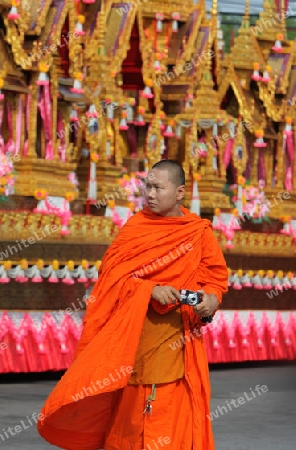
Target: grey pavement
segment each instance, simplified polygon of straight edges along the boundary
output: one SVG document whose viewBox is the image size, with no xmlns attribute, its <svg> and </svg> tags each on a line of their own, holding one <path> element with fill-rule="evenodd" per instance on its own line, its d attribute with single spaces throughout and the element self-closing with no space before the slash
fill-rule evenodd
<svg viewBox="0 0 296 450">
<path fill-rule="evenodd" d="M 295 364 L 261 365 L 215 366 L 211 367 L 212 398 L 211 411 L 216 443 L 216 450 L 291 450 L 296 448 L 296 362 Z M 39 437 L 32 415 L 39 412 L 47 396 L 55 384 L 58 376 L 45 374 L 36 376 L 0 376 L 0 448 L 4 450 L 44 450 L 56 448 L 48 444 Z M 14 428 L 19 424 L 18 432 L 13 436 L 7 431 L 9 426 Z"/>
</svg>

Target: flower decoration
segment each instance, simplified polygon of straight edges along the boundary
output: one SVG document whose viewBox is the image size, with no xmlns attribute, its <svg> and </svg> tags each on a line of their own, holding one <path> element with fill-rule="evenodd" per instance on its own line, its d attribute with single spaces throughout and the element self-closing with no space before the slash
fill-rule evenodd
<svg viewBox="0 0 296 450">
<path fill-rule="evenodd" d="M 265 143 L 263 138 L 264 134 L 264 130 L 260 129 L 259 129 L 255 131 L 256 141 L 254 144 L 255 147 L 258 148 L 263 148 L 267 146 L 267 144 Z"/>
<path fill-rule="evenodd" d="M 252 78 L 254 81 L 258 81 L 261 80 L 261 77 L 259 72 L 260 68 L 260 64 L 258 62 L 254 62 L 253 65 L 253 70 L 254 68 Z"/>
<path fill-rule="evenodd" d="M 164 14 L 159 12 L 157 12 L 155 17 L 156 19 L 156 31 L 158 32 L 162 32 L 163 30 L 163 26 Z"/>
<path fill-rule="evenodd" d="M 5 261 L 4 264 L 4 270 L 6 271 L 10 270 L 12 266 L 12 262 L 9 260 L 7 261 Z"/>
<path fill-rule="evenodd" d="M 86 19 L 85 16 L 81 15 L 78 15 L 77 17 L 77 21 L 74 33 L 77 37 L 86 35 L 83 29 L 83 24 L 84 24 Z"/>
<path fill-rule="evenodd" d="M 72 93 L 74 93 L 79 94 L 84 92 L 83 87 L 82 89 L 83 73 L 81 72 L 76 72 L 74 75 L 74 83 L 72 88 L 70 89 Z"/>
<path fill-rule="evenodd" d="M 25 259 L 21 259 L 20 262 L 20 266 L 22 270 L 28 269 L 28 261 Z"/>
<path fill-rule="evenodd" d="M 67 266 L 69 271 L 73 271 L 75 266 L 75 264 L 73 260 L 69 260 Z"/>
<path fill-rule="evenodd" d="M 37 264 L 36 264 L 38 269 L 40 270 L 43 269 L 44 265 L 44 261 L 42 259 L 38 259 Z"/>
<path fill-rule="evenodd" d="M 262 81 L 267 83 L 267 82 L 271 81 L 270 73 L 272 72 L 272 67 L 269 65 L 267 65 L 263 73 Z"/>
<path fill-rule="evenodd" d="M 65 195 L 65 199 L 69 202 L 71 202 L 75 200 L 75 193 L 73 192 L 67 192 Z"/>
<path fill-rule="evenodd" d="M 238 185 L 244 186 L 246 182 L 246 179 L 242 176 L 238 176 L 238 180 L 237 181 Z"/>
<path fill-rule="evenodd" d="M 9 20 L 16 20 L 20 18 L 20 15 L 18 11 L 17 6 L 19 6 L 20 2 L 20 0 L 12 0 L 11 3 L 11 8 L 7 16 Z"/>
<path fill-rule="evenodd" d="M 48 192 L 44 189 L 36 189 L 34 192 L 34 196 L 37 200 L 41 201 L 39 200 L 44 200 L 48 196 Z"/>
<path fill-rule="evenodd" d="M 87 270 L 89 267 L 89 262 L 87 260 L 83 259 L 81 265 L 83 270 Z"/>
<path fill-rule="evenodd" d="M 173 128 L 175 125 L 175 121 L 173 119 L 169 119 L 168 122 L 168 124 L 166 130 L 164 132 L 164 136 L 167 137 L 173 137 L 174 135 Z"/>
<path fill-rule="evenodd" d="M 291 117 L 287 116 L 285 119 L 285 128 L 283 132 L 285 138 L 292 135 L 292 125 L 293 121 Z"/>
<path fill-rule="evenodd" d="M 38 65 L 39 74 L 38 79 L 36 82 L 38 86 L 44 86 L 49 85 L 49 79 L 48 74 L 50 67 L 48 63 L 44 61 L 40 61 Z"/>
<path fill-rule="evenodd" d="M 188 94 L 185 100 L 185 108 L 188 108 L 192 106 L 192 102 L 194 98 L 193 94 L 189 93 L 191 94 Z"/>
<path fill-rule="evenodd" d="M 143 209 L 146 204 L 146 201 L 144 196 L 144 192 L 146 185 L 145 180 L 149 174 L 145 171 L 142 172 L 136 172 L 130 176 L 126 174 L 121 178 L 120 183 L 126 191 L 127 195 L 127 199 L 129 203 L 129 207 L 132 212 L 137 212 Z"/>
<path fill-rule="evenodd" d="M 55 271 L 59 270 L 59 261 L 57 260 L 53 260 L 52 265 L 53 270 Z"/>
<path fill-rule="evenodd" d="M 15 178 L 15 174 L 12 161 L 11 160 L 10 155 L 9 153 L 3 154 L 0 149 L 0 194 L 3 194 L 4 196 L 8 196 L 13 194 L 14 192 Z"/>
<path fill-rule="evenodd" d="M 126 130 L 130 127 L 127 124 L 127 111 L 123 110 L 122 109 L 121 115 L 121 119 L 119 125 L 119 129 L 122 130 Z"/>
<path fill-rule="evenodd" d="M 135 122 L 134 123 L 135 125 L 140 126 L 144 126 L 145 124 L 145 122 L 143 116 L 145 112 L 145 108 L 143 106 L 139 106 L 138 109 L 138 116 Z"/>
<path fill-rule="evenodd" d="M 292 219 L 292 218 L 291 216 L 283 215 L 285 216 L 280 216 L 280 218 L 279 218 L 281 222 L 286 223 L 290 223 Z"/>
<path fill-rule="evenodd" d="M 152 93 L 151 89 L 153 86 L 153 80 L 150 78 L 145 80 L 145 87 L 141 95 L 142 95 L 143 98 L 145 98 L 149 99 L 154 97 L 153 93 Z"/>
<path fill-rule="evenodd" d="M 195 173 L 193 176 L 194 180 L 196 181 L 200 181 L 201 179 L 201 174 Z"/>
<path fill-rule="evenodd" d="M 279 33 L 277 33 L 275 43 L 273 47 L 271 48 L 276 52 L 281 52 L 283 51 L 282 42 L 284 39 L 284 38 L 283 34 Z"/>
<path fill-rule="evenodd" d="M 78 190 L 79 181 L 78 183 L 78 181 L 76 172 L 70 172 L 67 177 L 68 180 L 74 185 L 76 190 Z"/>
<path fill-rule="evenodd" d="M 93 163 L 97 163 L 99 159 L 99 155 L 96 153 L 91 153 L 90 158 Z"/>
<path fill-rule="evenodd" d="M 155 56 L 154 67 L 155 71 L 160 72 L 162 69 L 161 63 L 160 62 L 163 58 L 163 54 L 158 52 L 154 54 L 156 55 Z"/>
<path fill-rule="evenodd" d="M 160 12 L 156 13 L 156 19 L 159 20 L 164 20 L 164 14 L 162 13 L 158 13 Z"/>
<path fill-rule="evenodd" d="M 113 210 L 115 207 L 115 201 L 113 200 L 109 200 L 108 203 L 109 208 Z"/>
<path fill-rule="evenodd" d="M 243 176 L 239 176 L 236 184 L 229 186 L 227 184 L 223 191 L 225 194 L 229 196 L 231 202 L 239 211 L 239 215 L 244 214 L 249 217 L 250 220 L 255 223 L 260 223 L 263 221 L 269 221 L 267 214 L 270 209 L 268 202 L 265 196 L 264 187 L 264 182 L 260 183 L 259 187 L 256 187 L 249 184 Z M 240 191 L 241 196 L 238 195 L 238 190 Z"/>
<path fill-rule="evenodd" d="M 181 16 L 179 12 L 173 12 L 172 15 L 173 22 L 172 25 L 172 32 L 174 33 L 178 32 L 178 21 L 179 21 Z"/>
<path fill-rule="evenodd" d="M 179 12 L 173 12 L 172 15 L 173 20 L 180 20 L 180 16 L 181 17 Z"/>
</svg>

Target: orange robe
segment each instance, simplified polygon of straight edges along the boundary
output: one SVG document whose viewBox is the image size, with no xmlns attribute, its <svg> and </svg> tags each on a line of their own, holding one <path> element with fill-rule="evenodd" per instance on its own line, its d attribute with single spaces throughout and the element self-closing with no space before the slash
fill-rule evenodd
<svg viewBox="0 0 296 450">
<path fill-rule="evenodd" d="M 98 450 L 107 445 L 106 450 L 138 450 L 142 437 L 133 445 L 129 441 L 114 443 L 112 429 L 116 433 L 117 413 L 121 404 L 125 405 L 126 428 L 143 419 L 142 408 L 129 415 L 128 403 L 134 398 L 141 404 L 141 396 L 145 398 L 147 387 L 127 385 L 131 376 L 149 303 L 162 315 L 175 306 L 163 306 L 150 298 L 154 285 L 171 285 L 178 289 L 204 289 L 206 293 L 215 293 L 221 302 L 223 292 L 227 292 L 227 271 L 222 252 L 212 232 L 211 223 L 182 208 L 183 217 L 160 217 L 146 209 L 131 218 L 118 234 L 103 258 L 99 278 L 92 293 L 96 300 L 87 306 L 82 335 L 78 345 L 73 363 L 46 400 L 38 426 L 39 433 L 49 442 L 61 448 L 71 450 Z M 189 426 L 193 449 L 214 450 L 214 444 L 210 421 L 206 417 L 210 409 L 210 387 L 205 345 L 201 334 L 194 340 L 191 333 L 202 325 L 200 320 L 191 307 L 182 305 L 181 310 L 186 344 L 184 348 L 184 378 L 160 387 L 161 406 L 165 398 L 177 398 L 182 409 L 177 413 L 176 406 L 172 405 L 171 427 L 177 433 L 179 417 L 187 413 L 185 404 L 189 402 L 192 413 L 182 428 L 181 434 L 189 431 L 184 429 Z M 186 446 L 172 442 L 158 447 L 174 450 L 187 450 Z M 163 430 L 157 430 L 147 450 L 157 449 L 153 439 L 166 436 Z M 155 406 L 158 417 L 163 417 L 163 412 Z"/>
</svg>

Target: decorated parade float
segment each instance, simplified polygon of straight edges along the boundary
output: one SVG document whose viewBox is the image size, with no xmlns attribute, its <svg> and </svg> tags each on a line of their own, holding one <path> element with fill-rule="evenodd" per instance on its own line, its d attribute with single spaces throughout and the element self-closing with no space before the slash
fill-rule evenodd
<svg viewBox="0 0 296 450">
<path fill-rule="evenodd" d="M 221 309 L 204 333 L 210 363 L 255 360 L 290 360 L 296 357 L 296 164 L 295 152 L 296 132 L 296 41 L 287 40 L 285 12 L 288 5 L 286 1 L 265 0 L 255 28 L 250 26 L 248 0 L 241 26 L 228 55 L 223 52 L 224 44 L 216 0 L 207 13 L 204 0 L 143 1 L 57 0 L 0 0 L 0 332 L 0 373 L 57 370 L 68 368 L 81 332 L 83 314 L 104 253 L 126 220 L 144 207 L 143 188 L 148 169 L 162 158 L 176 160 L 182 164 L 187 176 L 187 191 L 184 205 L 212 222 L 229 268 L 229 289 Z"/>
</svg>

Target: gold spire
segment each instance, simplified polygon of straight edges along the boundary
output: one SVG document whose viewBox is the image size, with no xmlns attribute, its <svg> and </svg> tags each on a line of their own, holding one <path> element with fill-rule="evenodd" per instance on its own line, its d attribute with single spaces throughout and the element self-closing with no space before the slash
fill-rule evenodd
<svg viewBox="0 0 296 450">
<path fill-rule="evenodd" d="M 285 11 L 286 9 L 285 4 L 285 0 L 281 0 L 280 11 L 280 15 L 281 19 L 280 21 L 280 25 L 284 39 L 287 39 L 287 31 L 286 26 Z"/>
<path fill-rule="evenodd" d="M 105 7 L 105 2 L 106 1 L 102 0 L 101 5 L 101 9 L 99 14 L 99 18 L 98 37 L 98 53 L 101 57 L 105 55 L 105 43 L 104 41 L 106 29 Z"/>
<path fill-rule="evenodd" d="M 216 15 L 217 17 L 218 13 L 218 0 L 213 0 L 212 7 L 210 11 L 212 16 Z"/>
<path fill-rule="evenodd" d="M 249 12 L 250 6 L 250 0 L 246 0 L 245 11 L 242 24 L 242 27 L 247 28 L 249 28 L 250 24 L 250 16 Z"/>
<path fill-rule="evenodd" d="M 198 88 L 196 92 L 195 97 L 194 106 L 198 107 L 200 111 L 200 117 L 204 119 L 212 119 L 218 116 L 220 112 L 220 106 L 217 91 L 214 90 L 214 84 L 212 74 L 212 36 L 209 36 L 207 47 L 207 57 L 206 61 L 204 65 L 204 72 Z"/>
<path fill-rule="evenodd" d="M 282 27 L 280 22 L 277 16 L 277 10 L 275 0 L 264 0 L 263 9 L 259 15 L 259 20 L 256 21 L 256 25 L 253 29 L 254 33 L 260 39 L 270 41 L 274 41 L 278 33 L 282 33 Z"/>
<path fill-rule="evenodd" d="M 250 26 L 250 15 L 249 13 L 250 1 L 246 0 L 245 11 L 242 22 L 241 26 L 238 31 L 238 35 L 234 39 L 234 44 L 231 50 L 232 55 L 233 59 L 233 63 L 236 68 L 252 68 L 252 64 L 254 60 L 260 61 L 259 56 L 254 46 L 253 35 L 254 37 L 252 30 Z"/>
</svg>

